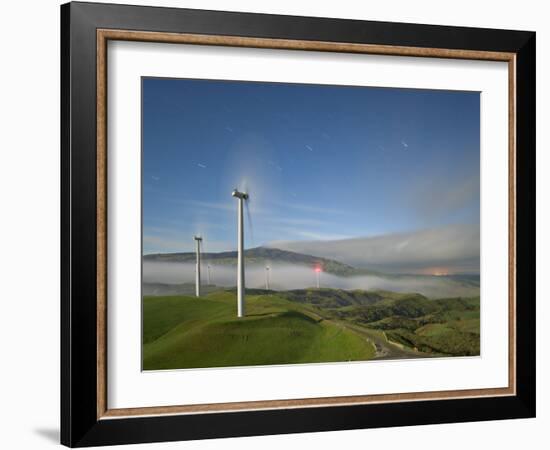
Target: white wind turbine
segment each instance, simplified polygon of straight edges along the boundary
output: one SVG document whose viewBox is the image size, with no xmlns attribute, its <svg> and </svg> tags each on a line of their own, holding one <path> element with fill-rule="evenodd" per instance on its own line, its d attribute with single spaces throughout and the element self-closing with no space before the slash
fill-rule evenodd
<svg viewBox="0 0 550 450">
<path fill-rule="evenodd" d="M 271 267 L 267 266 L 265 268 L 265 280 L 266 290 L 268 290 L 270 289 L 269 285 L 270 277 L 270 268 Z"/>
<path fill-rule="evenodd" d="M 317 266 L 316 266 L 314 270 L 316 274 L 316 284 L 318 290 L 320 287 L 320 275 L 322 271 L 321 267 Z"/>
<path fill-rule="evenodd" d="M 202 241 L 202 237 L 198 236 L 194 236 L 194 240 L 196 241 L 196 271 L 195 284 L 196 297 L 200 297 L 201 274 L 200 272 L 201 268 L 201 264 L 200 245 Z"/>
<path fill-rule="evenodd" d="M 238 199 L 238 253 L 237 276 L 237 313 L 238 317 L 244 317 L 245 313 L 245 281 L 244 258 L 244 223 L 243 216 L 244 202 L 249 199 L 249 195 L 245 192 L 241 192 L 236 189 L 232 190 L 232 196 Z"/>
</svg>

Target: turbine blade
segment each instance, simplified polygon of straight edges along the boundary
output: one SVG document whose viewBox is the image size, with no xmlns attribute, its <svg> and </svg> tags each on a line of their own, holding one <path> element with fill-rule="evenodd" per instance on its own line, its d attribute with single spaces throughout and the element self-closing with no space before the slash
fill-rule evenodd
<svg viewBox="0 0 550 450">
<path fill-rule="evenodd" d="M 245 203 L 245 207 L 248 225 L 249 227 L 249 232 L 250 240 L 252 247 L 255 247 L 254 240 L 254 233 L 252 217 L 250 210 L 249 204 L 250 200 L 250 196 L 244 203 Z"/>
</svg>

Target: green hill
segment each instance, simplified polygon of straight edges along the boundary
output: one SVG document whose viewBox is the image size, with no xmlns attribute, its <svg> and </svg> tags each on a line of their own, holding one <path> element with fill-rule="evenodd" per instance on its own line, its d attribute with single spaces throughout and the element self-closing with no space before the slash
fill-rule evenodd
<svg viewBox="0 0 550 450">
<path fill-rule="evenodd" d="M 246 290 L 246 318 L 236 318 L 236 290 L 212 287 L 200 298 L 188 295 L 145 296 L 143 300 L 143 370 L 283 364 L 368 360 L 375 358 L 388 359 L 480 355 L 480 297 L 439 299 L 433 300 L 416 293 L 400 293 L 378 290 L 373 291 L 330 289 L 305 289 L 286 291 Z"/>
<path fill-rule="evenodd" d="M 362 290 L 360 289 L 350 290 L 327 288 L 309 288 L 284 291 L 277 293 L 290 301 L 314 305 L 321 308 L 328 309 L 355 306 L 366 306 L 381 302 L 383 300 L 416 299 L 427 299 L 420 294 L 400 293 L 378 290 Z"/>
<path fill-rule="evenodd" d="M 384 330 L 386 336 L 389 340 L 424 353 L 459 356 L 474 356 L 480 354 L 480 297 L 464 298 L 455 298 L 431 300 L 417 294 L 400 294 L 399 297 L 385 298 L 374 304 L 349 307 L 343 310 L 336 310 L 336 314 L 346 320 L 350 320 L 370 329 Z"/>
<path fill-rule="evenodd" d="M 229 291 L 218 291 L 201 298 L 186 296 L 158 297 L 143 297 L 143 370 L 187 368 L 306 363 L 373 359 L 375 355 L 375 348 L 372 342 L 362 334 L 333 321 L 326 320 L 312 308 L 288 300 L 276 294 L 247 296 L 247 317 L 238 319 L 236 315 L 235 294 Z"/>
</svg>

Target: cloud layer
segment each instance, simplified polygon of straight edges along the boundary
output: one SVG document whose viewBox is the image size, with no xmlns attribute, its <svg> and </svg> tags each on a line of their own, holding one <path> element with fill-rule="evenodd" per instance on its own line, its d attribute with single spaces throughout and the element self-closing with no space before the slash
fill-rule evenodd
<svg viewBox="0 0 550 450">
<path fill-rule="evenodd" d="M 454 225 L 412 232 L 390 234 L 378 236 L 337 240 L 311 241 L 279 241 L 271 242 L 267 246 L 311 255 L 333 259 L 358 267 L 365 267 L 377 270 L 395 273 L 433 273 L 439 271 L 453 273 L 479 273 L 480 260 L 480 233 L 478 225 Z"/>
</svg>

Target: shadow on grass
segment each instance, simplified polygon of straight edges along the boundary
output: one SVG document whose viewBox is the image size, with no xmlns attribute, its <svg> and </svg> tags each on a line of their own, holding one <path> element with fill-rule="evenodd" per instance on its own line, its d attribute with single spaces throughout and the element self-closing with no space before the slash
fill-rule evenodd
<svg viewBox="0 0 550 450">
<path fill-rule="evenodd" d="M 248 314 L 247 313 L 245 317 L 257 317 L 274 316 L 275 316 L 281 313 L 273 312 L 269 312 L 265 313 L 262 313 Z"/>
</svg>

